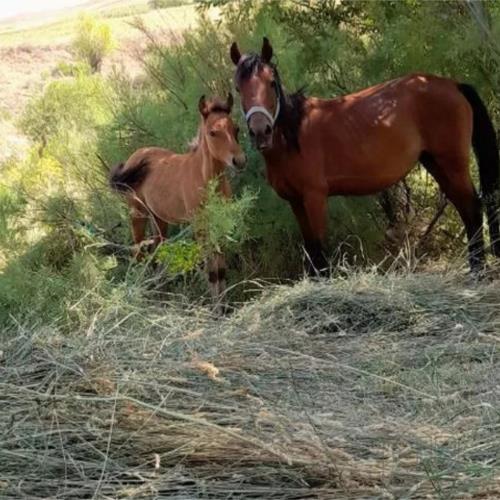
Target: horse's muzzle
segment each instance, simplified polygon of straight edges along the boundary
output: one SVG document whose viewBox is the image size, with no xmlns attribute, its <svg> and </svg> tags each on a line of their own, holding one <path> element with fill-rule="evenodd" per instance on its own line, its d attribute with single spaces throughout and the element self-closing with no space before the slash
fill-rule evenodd
<svg viewBox="0 0 500 500">
<path fill-rule="evenodd" d="M 269 142 L 264 142 L 262 143 L 256 144 L 256 149 L 260 152 L 262 153 L 268 150 L 272 147 L 272 144 Z"/>
</svg>

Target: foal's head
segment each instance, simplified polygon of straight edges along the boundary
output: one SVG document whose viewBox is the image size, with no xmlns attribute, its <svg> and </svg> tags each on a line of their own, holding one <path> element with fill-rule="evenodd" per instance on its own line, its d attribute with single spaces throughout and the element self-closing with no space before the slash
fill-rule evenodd
<svg viewBox="0 0 500 500">
<path fill-rule="evenodd" d="M 246 158 L 238 141 L 239 128 L 234 123 L 230 115 L 233 104 L 233 96 L 229 93 L 225 102 L 218 99 L 208 100 L 203 95 L 200 99 L 199 104 L 199 110 L 203 120 L 201 132 L 206 142 L 210 155 L 227 166 L 234 166 L 241 169 L 246 162 Z"/>
<path fill-rule="evenodd" d="M 231 44 L 230 55 L 233 62 L 237 67 L 235 75 L 235 85 L 241 97 L 241 102 L 249 130 L 252 142 L 261 152 L 272 147 L 274 126 L 280 114 L 280 106 L 282 99 L 279 77 L 275 67 L 271 62 L 273 51 L 268 39 L 264 37 L 260 55 L 254 54 L 242 55 L 236 43 Z"/>
</svg>

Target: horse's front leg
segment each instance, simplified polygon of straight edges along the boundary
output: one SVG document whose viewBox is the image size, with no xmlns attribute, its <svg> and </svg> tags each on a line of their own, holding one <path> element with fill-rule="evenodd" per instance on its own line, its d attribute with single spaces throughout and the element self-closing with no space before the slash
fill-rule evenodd
<svg viewBox="0 0 500 500">
<path fill-rule="evenodd" d="M 216 305 L 216 309 L 220 313 L 224 312 L 224 307 L 223 303 L 224 299 L 223 295 L 226 289 L 226 264 L 224 255 L 219 252 L 215 252 L 207 258 L 206 269 L 208 277 L 210 293 L 213 300 Z"/>
<path fill-rule="evenodd" d="M 323 250 L 323 243 L 326 237 L 327 217 L 327 196 L 319 193 L 313 193 L 306 196 L 300 200 L 295 200 L 291 202 L 291 207 L 298 222 L 303 236 L 307 262 L 307 271 L 309 275 L 314 276 L 327 274 L 328 268 L 328 263 Z"/>
</svg>

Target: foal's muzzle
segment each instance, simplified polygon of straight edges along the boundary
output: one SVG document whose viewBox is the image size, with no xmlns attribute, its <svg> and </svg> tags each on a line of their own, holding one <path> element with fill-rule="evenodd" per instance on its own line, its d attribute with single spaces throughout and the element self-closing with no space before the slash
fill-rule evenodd
<svg viewBox="0 0 500 500">
<path fill-rule="evenodd" d="M 232 162 L 232 166 L 236 168 L 237 170 L 242 171 L 246 163 L 246 157 L 244 153 L 241 153 L 241 154 L 233 156 Z"/>
</svg>

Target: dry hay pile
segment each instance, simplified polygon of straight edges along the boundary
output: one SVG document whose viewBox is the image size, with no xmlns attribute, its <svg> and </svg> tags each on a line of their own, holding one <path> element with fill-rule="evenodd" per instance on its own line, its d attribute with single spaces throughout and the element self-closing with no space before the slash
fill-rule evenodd
<svg viewBox="0 0 500 500">
<path fill-rule="evenodd" d="M 455 277 L 439 275 L 381 275 L 360 273 L 346 280 L 300 283 L 292 287 L 276 287 L 224 320 L 215 320 L 203 309 L 170 304 L 139 307 L 124 304 L 102 310 L 89 318 L 87 329 L 64 335 L 52 328 L 18 326 L 17 331 L 6 332 L 0 368 L 0 497 L 8 498 L 234 498 L 500 498 L 499 359 L 498 355 L 500 290 L 497 283 L 466 286 Z"/>
</svg>

